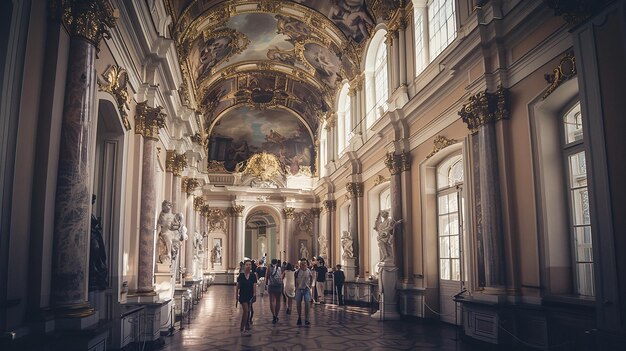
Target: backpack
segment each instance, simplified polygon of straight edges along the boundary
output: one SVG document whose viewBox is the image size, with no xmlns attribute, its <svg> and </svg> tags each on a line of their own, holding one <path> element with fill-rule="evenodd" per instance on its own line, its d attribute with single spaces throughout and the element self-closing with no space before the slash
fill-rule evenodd
<svg viewBox="0 0 626 351">
<path fill-rule="evenodd" d="M 278 286 L 282 285 L 282 282 L 279 267 L 276 267 L 272 266 L 270 270 L 269 283 L 269 285 L 274 286 Z"/>
</svg>

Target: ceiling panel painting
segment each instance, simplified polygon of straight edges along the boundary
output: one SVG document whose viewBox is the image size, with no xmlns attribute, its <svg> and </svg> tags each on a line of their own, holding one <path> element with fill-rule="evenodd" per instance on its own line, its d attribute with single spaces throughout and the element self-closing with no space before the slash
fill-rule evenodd
<svg viewBox="0 0 626 351">
<path fill-rule="evenodd" d="M 295 175 L 302 171 L 313 172 L 315 164 L 314 145 L 310 133 L 303 123 L 292 113 L 283 109 L 273 109 L 257 110 L 245 106 L 227 112 L 212 128 L 209 141 L 208 150 L 210 159 L 224 163 L 224 167 L 229 171 L 235 171 L 237 164 L 246 160 L 256 153 L 265 152 L 276 155 L 285 167 L 286 172 Z"/>
<path fill-rule="evenodd" d="M 326 16 L 349 38 L 353 39 L 356 43 L 361 43 L 364 39 L 368 38 L 371 30 L 375 25 L 373 18 L 368 12 L 366 8 L 365 0 L 332 0 L 328 1 L 312 0 L 293 0 L 296 2 L 314 9 Z"/>
</svg>

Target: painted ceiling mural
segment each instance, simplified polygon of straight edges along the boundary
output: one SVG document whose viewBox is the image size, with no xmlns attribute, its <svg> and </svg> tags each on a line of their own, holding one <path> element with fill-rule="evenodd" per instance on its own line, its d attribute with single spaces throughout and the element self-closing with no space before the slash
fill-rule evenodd
<svg viewBox="0 0 626 351">
<path fill-rule="evenodd" d="M 337 92 L 343 81 L 356 79 L 364 50 L 381 11 L 387 14 L 397 1 L 389 0 L 270 0 L 258 1 L 236 0 L 167 0 L 174 17 L 172 32 L 177 44 L 184 81 L 180 91 L 185 103 L 201 114 L 204 121 L 206 138 L 211 138 L 207 145 L 215 145 L 215 138 L 230 138 L 231 151 L 224 154 L 209 150 L 210 160 L 224 162 L 227 169 L 232 171 L 243 155 L 250 156 L 249 150 L 271 152 L 282 158 L 287 166 L 298 168 L 303 164 L 315 168 L 315 158 L 311 159 L 321 123 L 331 116 Z M 229 121 L 259 124 L 254 118 L 258 118 L 277 134 L 272 134 L 265 127 L 247 135 L 251 140 L 231 133 L 227 126 L 238 126 Z M 276 143 L 256 140 L 261 136 L 276 141 L 273 136 L 280 135 L 285 144 L 276 149 Z M 305 152 L 304 144 L 302 133 L 308 138 L 308 145 Z M 286 125 L 293 127 L 290 132 L 283 129 Z M 271 150 L 261 149 L 272 146 Z"/>
<path fill-rule="evenodd" d="M 285 168 L 285 173 L 295 175 L 301 172 L 306 173 L 313 173 L 315 166 L 315 152 L 314 145 L 309 132 L 303 123 L 290 112 L 282 109 L 271 109 L 259 110 L 244 106 L 231 110 L 224 114 L 212 129 L 209 139 L 209 159 L 216 161 L 223 162 L 226 170 L 232 172 L 237 169 L 237 165 L 256 153 L 265 152 L 275 154 Z"/>
</svg>

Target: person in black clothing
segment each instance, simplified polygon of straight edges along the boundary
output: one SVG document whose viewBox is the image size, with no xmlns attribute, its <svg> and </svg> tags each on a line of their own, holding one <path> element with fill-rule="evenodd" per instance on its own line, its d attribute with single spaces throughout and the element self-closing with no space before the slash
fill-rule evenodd
<svg viewBox="0 0 626 351">
<path fill-rule="evenodd" d="M 334 284 L 337 291 L 338 297 L 338 305 L 345 305 L 345 302 L 343 296 L 343 287 L 345 280 L 345 275 L 343 271 L 341 270 L 342 266 L 338 264 L 337 263 L 336 268 L 333 272 Z"/>
<path fill-rule="evenodd" d="M 328 272 L 323 259 L 320 255 L 317 259 L 317 265 L 315 268 L 316 276 L 317 304 L 321 304 L 325 303 L 324 300 L 324 289 L 326 280 L 326 276 Z"/>
<path fill-rule="evenodd" d="M 255 274 L 251 272 L 252 264 L 250 260 L 246 260 L 244 263 L 244 271 L 240 273 L 237 279 L 236 300 L 242 305 L 242 316 L 240 324 L 240 330 L 244 335 L 248 333 L 250 329 L 250 309 L 252 301 L 256 294 L 256 284 L 257 280 Z"/>
</svg>

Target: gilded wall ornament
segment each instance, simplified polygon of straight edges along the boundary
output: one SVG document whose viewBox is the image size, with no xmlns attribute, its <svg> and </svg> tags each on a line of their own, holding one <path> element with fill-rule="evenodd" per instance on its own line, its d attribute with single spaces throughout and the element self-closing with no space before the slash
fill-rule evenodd
<svg viewBox="0 0 626 351">
<path fill-rule="evenodd" d="M 226 169 L 224 163 L 224 161 L 220 161 L 210 160 L 209 162 L 208 160 L 208 165 L 207 169 L 209 173 L 229 173 Z"/>
<path fill-rule="evenodd" d="M 403 172 L 410 171 L 411 167 L 411 162 L 410 153 L 409 153 L 405 151 L 401 154 L 400 155 L 401 171 Z"/>
<path fill-rule="evenodd" d="M 348 192 L 350 198 L 361 197 L 363 196 L 363 190 L 364 192 L 363 183 L 359 182 L 350 182 L 346 184 L 346 188 Z"/>
<path fill-rule="evenodd" d="M 262 181 L 269 181 L 276 177 L 284 175 L 283 167 L 281 163 L 275 155 L 267 153 L 260 153 L 252 155 L 247 161 L 245 161 L 238 167 L 237 171 L 245 175 L 251 175 L 258 178 Z"/>
<path fill-rule="evenodd" d="M 326 200 L 322 202 L 323 208 L 326 212 L 332 212 L 336 210 L 336 200 Z"/>
<path fill-rule="evenodd" d="M 194 210 L 200 212 L 202 211 L 202 207 L 204 206 L 204 199 L 201 197 L 195 197 L 194 200 Z"/>
<path fill-rule="evenodd" d="M 155 107 L 151 107 L 147 105 L 147 101 L 137 103 L 135 118 L 135 133 L 140 134 L 149 139 L 158 140 L 159 129 L 166 127 L 165 118 L 166 114 L 163 112 L 163 108 L 159 106 Z"/>
<path fill-rule="evenodd" d="M 384 177 L 384 176 L 379 174 L 379 175 L 376 176 L 374 180 L 374 186 L 376 186 L 388 181 L 390 180 Z"/>
<path fill-rule="evenodd" d="M 127 110 L 129 110 L 129 95 L 127 89 L 128 79 L 128 75 L 126 70 L 116 65 L 112 65 L 102 74 L 102 78 L 98 80 L 99 90 L 110 93 L 116 100 L 118 109 L 122 118 L 123 124 L 126 130 L 128 131 L 132 129 L 128 116 Z"/>
<path fill-rule="evenodd" d="M 463 106 L 459 114 L 472 133 L 476 133 L 481 126 L 503 119 L 509 118 L 510 105 L 510 101 L 508 89 L 499 86 L 495 93 L 490 93 L 486 91 L 477 93 L 469 98 L 469 102 Z"/>
<path fill-rule="evenodd" d="M 440 135 L 437 135 L 433 142 L 433 148 L 431 152 L 426 158 L 427 159 L 431 158 L 433 156 L 440 151 L 447 147 L 456 143 L 457 143 L 457 140 L 453 139 L 449 139 L 444 136 Z"/>
<path fill-rule="evenodd" d="M 546 80 L 550 85 L 547 90 L 541 99 L 545 99 L 553 92 L 564 82 L 568 80 L 577 74 L 575 58 L 572 53 L 567 53 L 560 61 L 559 65 L 553 70 L 553 74 L 547 74 L 544 76 Z"/>
<path fill-rule="evenodd" d="M 62 19 L 71 36 L 76 36 L 84 38 L 91 43 L 98 49 L 100 41 L 104 38 L 110 38 L 109 28 L 115 27 L 115 13 L 113 8 L 107 0 L 52 0 L 50 7 L 54 11 L 62 11 Z M 50 14 L 53 18 L 58 17 L 61 13 Z"/>
<path fill-rule="evenodd" d="M 226 210 L 220 209 L 209 209 L 206 216 L 208 221 L 209 232 L 213 232 L 221 229 L 224 233 L 228 232 L 228 214 Z"/>
<path fill-rule="evenodd" d="M 192 194 L 196 189 L 199 185 L 199 183 L 198 179 L 194 178 L 183 178 L 182 185 L 183 191 L 185 191 L 188 196 L 191 196 Z"/>
<path fill-rule="evenodd" d="M 288 219 L 292 219 L 294 218 L 295 208 L 289 207 L 287 207 L 283 209 L 283 212 L 286 218 Z"/>
<path fill-rule="evenodd" d="M 177 154 L 175 150 L 167 150 L 166 165 L 166 171 L 172 173 L 176 176 L 181 176 L 182 173 L 187 165 L 187 161 L 184 154 Z"/>
<path fill-rule="evenodd" d="M 394 15 L 400 5 L 398 1 L 380 0 L 367 0 L 367 6 L 370 10 L 374 16 L 377 22 L 381 22 L 390 20 Z"/>
</svg>

